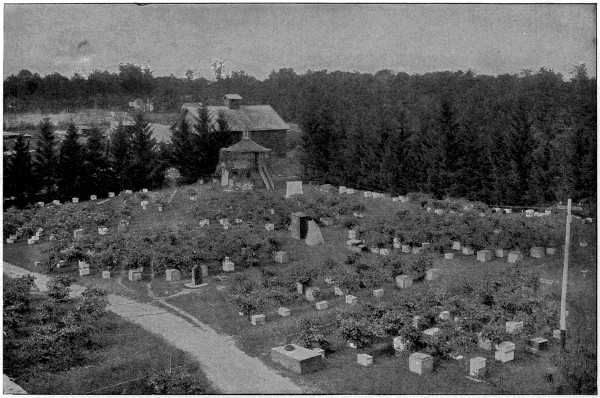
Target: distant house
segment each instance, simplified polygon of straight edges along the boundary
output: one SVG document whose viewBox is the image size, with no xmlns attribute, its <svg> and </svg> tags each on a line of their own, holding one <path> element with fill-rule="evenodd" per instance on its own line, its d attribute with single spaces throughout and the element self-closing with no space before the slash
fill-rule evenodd
<svg viewBox="0 0 600 398">
<path fill-rule="evenodd" d="M 30 144 L 30 152 L 36 152 L 31 147 L 32 134 L 13 132 L 3 132 L 3 151 L 4 155 L 9 156 L 14 155 L 14 148 L 16 140 L 19 135 L 23 135 L 25 139 L 26 144 Z"/>
<path fill-rule="evenodd" d="M 152 112 L 154 109 L 153 104 L 149 99 L 145 102 L 140 98 L 138 98 L 133 101 L 129 102 L 129 107 L 132 108 L 137 111 L 146 112 Z"/>
<path fill-rule="evenodd" d="M 276 113 L 270 105 L 241 105 L 242 97 L 237 94 L 228 94 L 223 97 L 224 102 L 224 106 L 206 106 L 212 124 L 216 126 L 219 113 L 223 114 L 225 119 L 228 123 L 230 130 L 239 134 L 241 140 L 245 131 L 251 133 L 252 139 L 261 146 L 271 149 L 278 154 L 284 153 L 286 148 L 285 141 L 287 132 L 290 128 L 286 122 Z M 203 106 L 199 103 L 187 103 L 182 106 L 182 112 L 175 123 L 171 126 L 171 130 L 175 131 L 179 129 L 182 121 L 186 120 L 189 126 L 194 126 L 198 121 L 198 109 Z"/>
</svg>

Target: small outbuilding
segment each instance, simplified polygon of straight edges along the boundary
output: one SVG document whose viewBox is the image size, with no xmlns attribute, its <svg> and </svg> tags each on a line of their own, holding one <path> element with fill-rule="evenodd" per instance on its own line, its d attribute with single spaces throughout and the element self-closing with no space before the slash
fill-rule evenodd
<svg viewBox="0 0 600 398">
<path fill-rule="evenodd" d="M 270 190 L 274 189 L 274 183 L 268 170 L 270 163 L 270 154 L 272 150 L 264 147 L 258 144 L 250 138 L 249 132 L 245 131 L 241 140 L 232 146 L 220 149 L 219 164 L 221 176 L 221 186 L 231 188 L 236 187 L 241 188 L 251 183 L 253 187 L 264 186 Z"/>
</svg>

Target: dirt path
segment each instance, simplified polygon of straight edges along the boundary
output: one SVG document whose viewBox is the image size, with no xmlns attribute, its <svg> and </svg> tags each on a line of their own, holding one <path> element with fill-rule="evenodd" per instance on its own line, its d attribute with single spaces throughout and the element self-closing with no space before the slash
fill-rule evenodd
<svg viewBox="0 0 600 398">
<path fill-rule="evenodd" d="M 175 346 L 189 353 L 198 360 L 207 376 L 223 393 L 232 394 L 302 394 L 302 389 L 286 377 L 280 375 L 270 369 L 258 359 L 250 357 L 236 347 L 233 339 L 228 336 L 220 335 L 210 327 L 195 319 L 193 324 L 181 317 L 168 312 L 161 306 L 141 303 L 128 298 L 111 294 L 107 297 L 110 303 L 109 310 L 141 326 L 151 332 L 156 333 Z M 45 284 L 49 277 L 44 275 L 31 272 L 4 262 L 3 267 L 5 272 L 10 275 L 17 276 L 31 274 L 36 277 L 36 286 L 42 291 L 46 291 Z M 80 294 L 84 287 L 72 285 L 72 295 Z"/>
</svg>

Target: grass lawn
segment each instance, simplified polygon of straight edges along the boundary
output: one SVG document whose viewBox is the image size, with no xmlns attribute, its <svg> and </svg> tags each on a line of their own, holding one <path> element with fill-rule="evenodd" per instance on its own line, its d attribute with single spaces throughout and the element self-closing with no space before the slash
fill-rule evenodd
<svg viewBox="0 0 600 398">
<path fill-rule="evenodd" d="M 35 378 L 24 380 L 14 380 L 30 394 L 72 395 L 97 394 L 103 395 L 118 394 L 151 394 L 151 390 L 146 386 L 145 377 L 167 369 L 171 366 L 174 372 L 188 371 L 212 393 L 218 393 L 211 385 L 197 363 L 184 352 L 172 346 L 160 337 L 146 331 L 142 328 L 109 312 L 101 324 L 101 332 L 95 339 L 102 348 L 89 352 L 87 365 L 56 374 L 45 373 L 37 374 Z"/>
</svg>

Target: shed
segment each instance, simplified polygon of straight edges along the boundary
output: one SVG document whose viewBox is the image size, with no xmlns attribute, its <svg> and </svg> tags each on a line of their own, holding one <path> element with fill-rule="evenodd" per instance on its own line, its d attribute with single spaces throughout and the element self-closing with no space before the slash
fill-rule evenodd
<svg viewBox="0 0 600 398">
<path fill-rule="evenodd" d="M 250 134 L 246 131 L 240 141 L 229 147 L 220 149 L 219 161 L 222 185 L 228 187 L 241 186 L 245 183 L 251 183 L 255 186 L 259 186 L 263 183 L 267 189 L 274 189 L 274 185 L 268 169 L 270 162 L 270 153 L 273 151 L 258 144 L 250 138 Z"/>
</svg>

